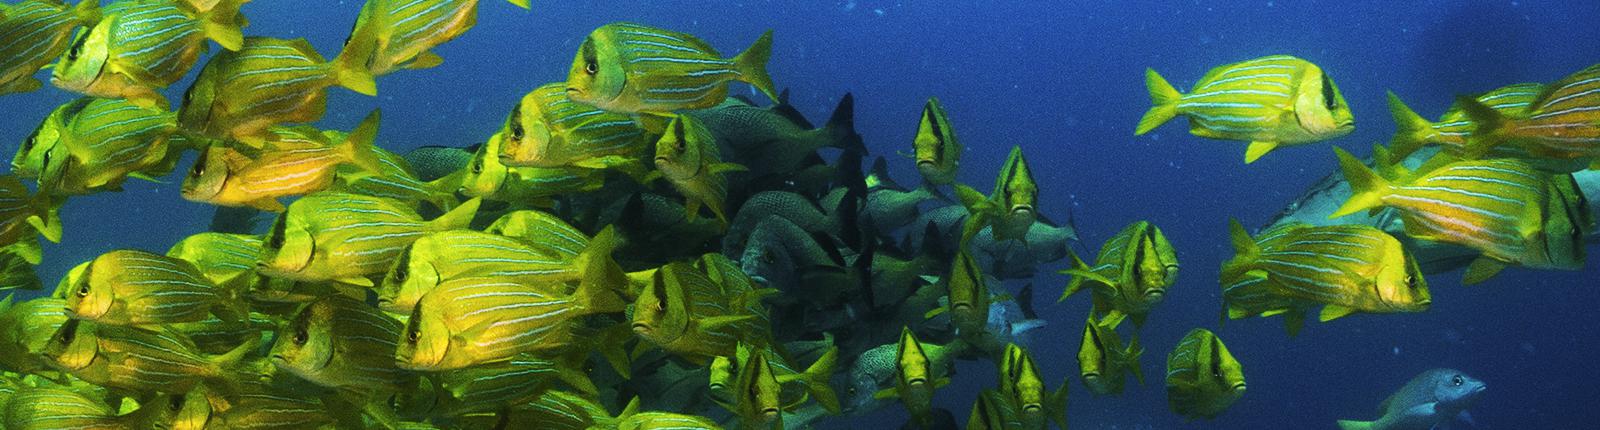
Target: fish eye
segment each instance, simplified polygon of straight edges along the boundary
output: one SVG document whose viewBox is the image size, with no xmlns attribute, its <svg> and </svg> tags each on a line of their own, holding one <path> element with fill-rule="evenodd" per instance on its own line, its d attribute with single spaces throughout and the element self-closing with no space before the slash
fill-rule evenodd
<svg viewBox="0 0 1600 430">
<path fill-rule="evenodd" d="M 271 249 L 281 249 L 284 244 L 286 231 L 286 221 L 287 213 L 278 217 L 268 237 L 266 246 Z"/>
<path fill-rule="evenodd" d="M 481 174 L 483 169 L 484 162 L 482 158 L 479 158 L 474 160 L 474 161 L 470 168 L 472 174 Z"/>
<path fill-rule="evenodd" d="M 90 284 L 86 281 L 81 282 L 79 287 L 76 292 L 76 295 L 81 298 L 88 295 L 90 291 Z"/>
<path fill-rule="evenodd" d="M 63 344 L 71 344 L 75 338 L 75 333 L 79 325 L 79 320 L 73 319 L 69 319 L 61 328 L 59 337 Z"/>
<path fill-rule="evenodd" d="M 205 165 L 205 158 L 203 153 L 195 162 L 192 168 L 190 176 L 193 178 L 199 178 L 203 176 L 206 170 Z"/>
<path fill-rule="evenodd" d="M 169 411 L 176 412 L 181 410 L 184 404 L 186 399 L 186 395 L 174 395 L 169 397 L 169 401 L 167 406 Z"/>
<path fill-rule="evenodd" d="M 765 249 L 761 255 L 761 259 L 764 263 L 771 264 L 776 264 L 776 257 L 774 252 L 770 249 Z"/>
<path fill-rule="evenodd" d="M 1336 97 L 1332 80 L 1325 74 L 1323 74 L 1322 79 L 1323 88 L 1322 89 L 1325 106 L 1330 111 L 1334 110 L 1338 107 Z"/>
<path fill-rule="evenodd" d="M 1452 384 L 1455 386 L 1459 386 L 1463 385 L 1464 381 L 1464 380 L 1461 375 L 1457 375 L 1452 378 Z"/>
<path fill-rule="evenodd" d="M 598 63 L 592 60 L 586 60 L 585 71 L 588 75 L 593 76 L 597 74 L 598 70 Z"/>
<path fill-rule="evenodd" d="M 88 37 L 88 33 L 86 30 L 72 46 L 67 54 L 67 61 L 76 61 L 80 56 Z"/>
<path fill-rule="evenodd" d="M 419 341 L 420 337 L 420 330 L 415 326 L 408 330 L 407 336 L 407 340 L 410 344 L 415 345 Z"/>
<path fill-rule="evenodd" d="M 292 339 L 293 343 L 297 346 L 304 346 L 308 342 L 309 338 L 309 334 L 305 326 L 299 326 L 296 330 Z"/>
</svg>

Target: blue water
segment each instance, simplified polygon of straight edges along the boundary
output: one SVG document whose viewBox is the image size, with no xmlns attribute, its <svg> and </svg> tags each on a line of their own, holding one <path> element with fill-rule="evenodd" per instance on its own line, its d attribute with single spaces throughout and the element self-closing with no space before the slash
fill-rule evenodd
<svg viewBox="0 0 1600 430">
<path fill-rule="evenodd" d="M 1593 428 L 1600 391 L 1600 366 L 1595 366 L 1600 268 L 1568 273 L 1510 270 L 1482 286 L 1460 287 L 1457 273 L 1433 276 L 1433 309 L 1421 314 L 1348 317 L 1328 324 L 1311 323 L 1298 338 L 1288 339 L 1276 318 L 1218 322 L 1217 266 L 1232 254 L 1225 236 L 1229 216 L 1258 227 L 1336 165 L 1329 144 L 1363 154 L 1394 131 L 1382 97 L 1391 89 L 1426 117 L 1441 113 L 1454 96 L 1525 81 L 1552 81 L 1600 60 L 1600 1 L 1101 1 L 1035 2 L 923 1 L 695 2 L 677 1 L 537 2 L 531 13 L 494 0 L 483 0 L 476 29 L 436 50 L 446 62 L 433 70 L 399 72 L 381 79 L 376 99 L 336 89 L 323 128 L 349 129 L 374 106 L 385 110 L 380 144 L 394 151 L 424 145 L 463 145 L 479 142 L 497 129 L 513 102 L 539 84 L 564 79 L 572 54 L 589 30 L 611 21 L 633 21 L 696 34 L 731 56 L 770 27 L 776 38 L 770 70 L 778 86 L 792 89 L 794 105 L 819 122 L 844 92 L 856 94 L 857 126 L 873 153 L 890 157 L 896 178 L 910 184 L 917 175 L 894 151 L 907 151 L 925 98 L 938 95 L 966 146 L 960 181 L 988 190 L 1010 144 L 1024 147 L 1040 186 L 1042 211 L 1056 220 L 1072 216 L 1091 249 L 1128 222 L 1145 218 L 1162 227 L 1180 252 L 1181 278 L 1141 332 L 1148 382 L 1117 397 L 1096 397 L 1076 383 L 1076 352 L 1088 298 L 1040 306 L 1050 323 L 1033 348 L 1051 388 L 1073 374 L 1069 421 L 1074 429 L 1195 428 L 1333 428 L 1335 418 L 1373 419 L 1378 402 L 1416 373 L 1432 367 L 1456 367 L 1487 382 L 1489 390 L 1473 410 L 1478 429 Z M 1270 54 L 1292 54 L 1320 64 L 1338 83 L 1358 119 L 1356 132 L 1328 143 L 1280 150 L 1249 166 L 1242 165 L 1243 143 L 1200 140 L 1173 123 L 1141 138 L 1130 133 L 1148 105 L 1141 72 L 1150 66 L 1184 89 L 1213 66 Z M 112 248 L 132 247 L 159 251 L 208 225 L 211 207 L 180 199 L 176 175 L 163 184 L 129 181 L 125 192 L 73 198 L 62 211 L 67 234 L 62 244 L 49 246 L 38 274 L 51 286 L 66 269 Z M 1192 326 L 1215 329 L 1243 364 L 1250 388 L 1242 400 L 1214 421 L 1186 422 L 1168 411 L 1160 381 L 1166 352 Z M 328 58 L 335 54 L 361 1 L 257 1 L 246 6 L 247 34 L 307 38 Z M 74 96 L 47 86 L 43 91 L 0 98 L 0 151 L 10 152 L 52 108 Z M 964 421 L 976 391 L 995 384 L 990 362 L 968 362 L 935 401 Z M 904 411 L 896 405 L 870 416 L 821 422 L 818 428 L 883 428 L 904 423 Z M 1063 278 L 1044 271 L 1035 280 L 1042 305 L 1057 295 Z M 188 81 L 174 85 L 173 100 Z"/>
</svg>

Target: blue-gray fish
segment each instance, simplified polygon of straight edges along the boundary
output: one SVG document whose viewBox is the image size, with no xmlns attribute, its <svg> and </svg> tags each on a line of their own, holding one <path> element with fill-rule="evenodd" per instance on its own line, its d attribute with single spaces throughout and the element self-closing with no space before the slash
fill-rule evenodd
<svg viewBox="0 0 1600 430">
<path fill-rule="evenodd" d="M 1437 368 L 1425 371 L 1411 380 L 1384 401 L 1379 407 L 1380 417 L 1375 421 L 1339 420 L 1338 424 L 1341 430 L 1430 430 L 1447 426 L 1457 419 L 1471 420 L 1466 411 L 1487 388 L 1483 382 L 1454 369 Z"/>
</svg>

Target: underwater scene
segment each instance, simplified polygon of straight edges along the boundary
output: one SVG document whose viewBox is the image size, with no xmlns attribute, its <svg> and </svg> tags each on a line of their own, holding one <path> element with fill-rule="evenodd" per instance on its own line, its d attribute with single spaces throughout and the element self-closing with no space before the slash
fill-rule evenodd
<svg viewBox="0 0 1600 430">
<path fill-rule="evenodd" d="M 14 155 L 0 188 L 0 429 L 929 429 L 1590 429 L 1600 418 L 1596 334 L 1600 270 L 1586 260 L 1600 237 L 1600 3 L 1589 1 L 953 1 L 111 0 L 0 0 L 0 150 Z"/>
</svg>

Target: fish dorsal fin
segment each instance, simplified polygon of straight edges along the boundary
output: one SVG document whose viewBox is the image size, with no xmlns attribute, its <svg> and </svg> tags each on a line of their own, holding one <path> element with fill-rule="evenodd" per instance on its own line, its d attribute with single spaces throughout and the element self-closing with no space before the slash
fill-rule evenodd
<svg viewBox="0 0 1600 430">
<path fill-rule="evenodd" d="M 792 105 L 783 102 L 770 108 L 771 112 L 792 122 L 796 125 L 807 130 L 815 128 L 815 126 L 796 109 Z"/>
</svg>

